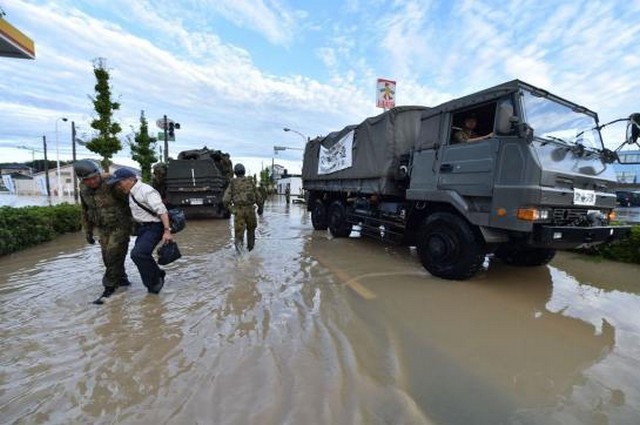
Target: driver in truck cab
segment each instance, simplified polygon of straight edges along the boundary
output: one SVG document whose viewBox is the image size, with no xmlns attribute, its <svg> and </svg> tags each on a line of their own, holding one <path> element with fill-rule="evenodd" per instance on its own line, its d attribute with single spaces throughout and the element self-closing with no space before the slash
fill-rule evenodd
<svg viewBox="0 0 640 425">
<path fill-rule="evenodd" d="M 477 126 L 477 116 L 473 113 L 469 113 L 465 118 L 464 122 L 464 126 L 462 129 L 458 129 L 454 134 L 453 138 L 456 143 L 472 142 L 484 140 L 488 139 L 494 136 L 494 132 L 491 132 L 483 136 L 478 135 L 475 130 Z"/>
</svg>

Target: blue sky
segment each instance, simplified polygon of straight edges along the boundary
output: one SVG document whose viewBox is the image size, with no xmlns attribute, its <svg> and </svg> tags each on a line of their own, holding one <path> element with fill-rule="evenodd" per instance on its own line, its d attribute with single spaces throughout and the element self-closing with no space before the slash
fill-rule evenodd
<svg viewBox="0 0 640 425">
<path fill-rule="evenodd" d="M 378 77 L 397 80 L 397 104 L 434 105 L 517 77 L 598 111 L 602 123 L 640 110 L 640 1 L 526 1 L 333 0 L 315 1 L 271 0 L 82 0 L 34 1 L 0 0 L 8 21 L 31 37 L 36 43 L 36 61 L 0 58 L 0 161 L 31 160 L 31 152 L 13 147 L 21 144 L 40 149 L 43 133 L 53 143 L 57 118 L 64 116 L 77 122 L 80 134 L 89 135 L 92 106 L 88 96 L 93 94 L 92 59 L 104 56 L 112 75 L 112 91 L 123 107 L 116 115 L 127 135 L 137 123 L 141 109 L 152 123 L 165 113 L 183 125 L 170 149 L 172 153 L 205 145 L 229 152 L 233 158 L 257 163 L 271 161 L 274 144 L 303 148 L 302 137 L 281 130 L 288 126 L 308 136 L 322 135 L 381 112 L 375 105 L 375 84 Z M 61 159 L 69 158 L 69 124 L 58 121 Z M 279 153 L 276 161 L 295 169 L 301 158 L 301 151 L 289 150 Z M 605 136 L 612 147 L 621 135 L 615 128 Z M 127 162 L 128 148 L 123 149 L 115 162 Z"/>
</svg>

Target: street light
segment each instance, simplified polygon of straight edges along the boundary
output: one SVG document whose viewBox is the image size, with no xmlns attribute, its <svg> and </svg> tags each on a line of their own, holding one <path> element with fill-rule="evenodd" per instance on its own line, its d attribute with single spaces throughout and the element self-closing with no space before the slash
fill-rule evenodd
<svg viewBox="0 0 640 425">
<path fill-rule="evenodd" d="M 289 128 L 285 127 L 284 129 L 283 127 L 283 131 L 288 132 L 292 132 L 297 134 L 301 136 L 303 139 L 304 144 L 306 144 L 309 140 L 309 138 L 302 133 L 296 130 Z"/>
<path fill-rule="evenodd" d="M 58 197 L 62 197 L 61 175 L 60 168 L 59 148 L 58 131 L 58 121 L 61 120 L 65 122 L 68 120 L 66 117 L 58 117 L 55 122 L 55 131 L 56 151 L 57 173 L 57 175 Z"/>
</svg>

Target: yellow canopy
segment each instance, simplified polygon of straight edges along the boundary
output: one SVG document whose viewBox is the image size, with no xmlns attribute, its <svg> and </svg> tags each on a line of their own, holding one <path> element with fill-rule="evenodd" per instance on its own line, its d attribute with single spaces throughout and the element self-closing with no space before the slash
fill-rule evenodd
<svg viewBox="0 0 640 425">
<path fill-rule="evenodd" d="M 34 43 L 31 39 L 0 17 L 0 56 L 28 59 L 35 59 L 35 47 Z"/>
</svg>

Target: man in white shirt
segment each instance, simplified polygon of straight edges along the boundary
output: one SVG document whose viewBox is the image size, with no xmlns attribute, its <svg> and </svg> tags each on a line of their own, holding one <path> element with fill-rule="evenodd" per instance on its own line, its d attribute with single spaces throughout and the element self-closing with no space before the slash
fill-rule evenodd
<svg viewBox="0 0 640 425">
<path fill-rule="evenodd" d="M 170 230 L 169 215 L 158 191 L 151 186 L 138 180 L 136 175 L 130 169 L 122 168 L 115 171 L 112 176 L 107 182 L 110 185 L 116 185 L 119 190 L 129 195 L 129 204 L 133 219 L 139 225 L 136 242 L 130 256 L 137 267 L 141 276 L 143 283 L 147 288 L 149 293 L 158 294 L 164 285 L 165 271 L 160 269 L 153 256 L 153 251 L 160 241 L 165 244 L 172 240 L 172 235 Z"/>
</svg>

